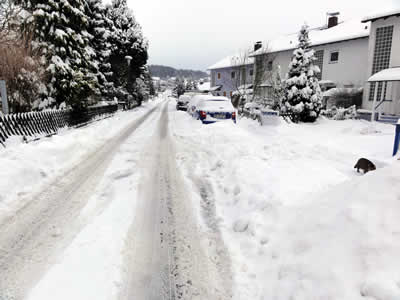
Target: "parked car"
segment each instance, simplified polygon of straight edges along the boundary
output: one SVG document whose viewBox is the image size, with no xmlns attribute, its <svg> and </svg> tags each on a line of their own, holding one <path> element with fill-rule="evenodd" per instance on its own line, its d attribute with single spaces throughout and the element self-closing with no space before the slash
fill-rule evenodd
<svg viewBox="0 0 400 300">
<path fill-rule="evenodd" d="M 191 116 L 194 116 L 196 113 L 197 102 L 201 99 L 202 96 L 200 95 L 193 95 L 190 100 L 188 104 L 187 111 Z"/>
<path fill-rule="evenodd" d="M 196 96 L 192 104 L 192 116 L 197 119 L 202 121 L 203 124 L 208 124 L 213 123 L 224 120 L 233 120 L 236 124 L 236 113 L 234 108 L 231 102 L 228 98 L 224 97 L 208 95 L 204 95 L 200 96 Z"/>
<path fill-rule="evenodd" d="M 188 107 L 188 104 L 191 98 L 191 96 L 189 95 L 181 95 L 177 100 L 176 109 L 178 110 L 182 110 L 186 111 Z"/>
</svg>

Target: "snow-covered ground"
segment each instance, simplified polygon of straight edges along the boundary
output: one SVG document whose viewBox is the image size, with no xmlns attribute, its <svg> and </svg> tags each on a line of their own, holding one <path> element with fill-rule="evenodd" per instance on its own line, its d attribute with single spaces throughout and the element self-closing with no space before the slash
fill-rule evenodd
<svg viewBox="0 0 400 300">
<path fill-rule="evenodd" d="M 0 148 L 0 218 L 5 215 L 11 214 L 31 199 L 33 194 L 42 190 L 43 187 L 52 182 L 56 178 L 63 175 L 66 171 L 72 169 L 87 156 L 106 143 L 133 121 L 138 119 L 161 101 L 161 98 L 154 101 L 146 103 L 143 106 L 132 111 L 119 111 L 114 117 L 99 121 L 82 128 L 71 130 L 65 130 L 50 138 L 46 138 L 27 144 L 23 144 L 20 137 L 14 137 L 8 140 L 6 149 Z"/>
<path fill-rule="evenodd" d="M 155 131 L 158 114 L 153 118 L 141 125 L 127 141 L 122 144 L 86 206 L 79 215 L 92 215 L 94 210 L 99 212 L 92 220 L 75 238 L 59 259 L 58 263 L 51 268 L 32 291 L 27 299 L 34 300 L 54 299 L 63 300 L 94 299 L 99 300 L 118 299 L 119 292 L 124 283 L 124 273 L 132 272 L 124 267 L 124 252 L 126 240 L 132 221 L 139 212 L 135 209 L 137 200 L 136 193 L 141 177 L 145 175 L 146 170 L 139 169 L 141 154 L 143 148 Z M 104 207 L 99 211 L 98 207 L 102 202 Z"/>
<path fill-rule="evenodd" d="M 0 229 L 0 266 L 8 278 L 0 277 L 0 298 L 9 299 L 5 287 L 29 300 L 61 299 L 131 299 L 133 294 L 148 295 L 151 288 L 154 300 L 168 294 L 157 294 L 160 278 L 168 268 L 179 289 L 172 294 L 184 293 L 190 299 L 210 299 L 343 300 L 400 300 L 400 262 L 397 257 L 400 250 L 400 193 L 399 184 L 400 162 L 391 157 L 394 134 L 394 126 L 360 121 L 330 121 L 322 118 L 317 124 L 288 124 L 284 122 L 262 127 L 253 121 L 242 119 L 236 125 L 229 121 L 205 126 L 189 117 L 187 113 L 175 110 L 173 100 L 166 106 L 160 103 L 165 96 L 133 112 L 123 112 L 114 117 L 77 130 L 71 130 L 54 137 L 29 144 L 16 144 L 0 151 L 0 218 L 7 226 Z M 357 173 L 353 167 L 359 157 L 366 157 L 376 164 L 377 170 L 364 175 Z M 57 195 L 67 187 L 76 187 L 77 191 L 68 191 L 65 200 Z M 42 198 L 43 189 L 53 182 L 56 187 Z M 37 193 L 45 203 L 28 204 Z M 17 236 L 6 232 L 8 227 L 16 231 Z M 144 118 L 154 106 L 156 111 Z M 113 143 L 116 147 L 101 147 Z M 28 221 L 18 219 L 29 216 Z"/>
<path fill-rule="evenodd" d="M 136 165 L 147 137 L 152 136 L 157 118 L 159 105 L 166 97 L 160 98 L 132 111 L 120 112 L 113 117 L 76 130 L 69 130 L 51 138 L 28 144 L 17 143 L 0 152 L 1 175 L 0 190 L 1 199 L 0 222 L 0 299 L 24 299 L 31 288 L 37 285 L 30 295 L 31 299 L 72 299 L 100 299 L 99 295 L 108 299 L 117 292 L 119 279 L 123 275 L 121 253 L 125 243 L 125 237 L 133 219 L 135 202 L 132 196 L 137 188 L 137 179 L 142 175 Z"/>
<path fill-rule="evenodd" d="M 340 299 L 360 299 L 389 300 L 400 299 L 400 243 L 398 239 L 400 220 L 400 191 L 399 187 L 400 163 L 391 157 L 395 127 L 378 123 L 373 126 L 363 121 L 333 121 L 322 119 L 316 124 L 289 125 L 283 122 L 275 126 L 260 127 L 256 122 L 243 119 L 236 125 L 226 122 L 205 126 L 190 118 L 185 112 L 175 112 L 170 118 L 174 120 L 171 125 L 177 145 L 177 160 L 189 183 L 201 196 L 197 196 L 200 219 L 209 205 L 215 205 L 220 228 L 230 256 L 234 277 L 234 299 L 275 299 L 279 300 Z M 376 163 L 377 171 L 361 176 L 353 168 L 359 157 L 365 157 Z"/>
</svg>

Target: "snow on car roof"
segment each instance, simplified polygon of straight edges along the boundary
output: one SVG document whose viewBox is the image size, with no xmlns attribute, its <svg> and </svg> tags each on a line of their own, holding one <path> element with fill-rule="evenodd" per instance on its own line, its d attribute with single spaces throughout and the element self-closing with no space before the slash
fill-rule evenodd
<svg viewBox="0 0 400 300">
<path fill-rule="evenodd" d="M 221 96 L 205 95 L 197 95 L 195 97 L 197 101 L 201 100 L 210 101 L 230 101 L 227 97 Z"/>
<path fill-rule="evenodd" d="M 211 82 L 205 82 L 203 83 L 198 85 L 198 89 L 201 91 L 209 91 L 211 87 Z"/>
<path fill-rule="evenodd" d="M 248 55 L 243 53 L 242 54 L 238 53 L 240 54 L 231 55 L 224 58 L 208 68 L 208 70 L 227 68 L 235 66 L 251 65 L 254 64 L 254 58 L 246 56 Z"/>
<path fill-rule="evenodd" d="M 339 25 L 329 28 L 320 28 L 310 29 L 309 36 L 311 41 L 311 45 L 314 46 L 338 42 L 355 39 L 368 37 L 370 33 L 370 24 L 363 24 L 360 19 L 354 19 L 337 24 Z M 262 48 L 252 53 L 251 56 L 256 56 L 268 52 L 277 52 L 294 49 L 298 46 L 298 33 L 288 35 L 279 37 L 268 42 L 266 48 Z"/>
<path fill-rule="evenodd" d="M 368 79 L 368 82 L 381 82 L 386 81 L 384 82 L 395 81 L 400 81 L 400 67 L 393 67 L 395 68 L 391 68 L 383 70 L 375 74 Z"/>
<path fill-rule="evenodd" d="M 383 18 L 387 18 L 392 16 L 396 16 L 400 15 L 400 8 L 398 8 L 396 9 L 387 11 L 379 12 L 379 13 L 367 16 L 362 19 L 362 22 L 376 21 L 378 19 Z"/>
</svg>

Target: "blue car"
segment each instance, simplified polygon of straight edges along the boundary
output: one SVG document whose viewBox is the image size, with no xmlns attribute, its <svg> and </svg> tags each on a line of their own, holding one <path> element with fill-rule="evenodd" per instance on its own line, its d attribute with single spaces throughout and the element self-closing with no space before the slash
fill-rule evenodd
<svg viewBox="0 0 400 300">
<path fill-rule="evenodd" d="M 236 124 L 236 113 L 234 108 L 230 100 L 226 97 L 215 96 L 209 95 L 202 95 L 200 96 L 196 96 L 192 104 L 192 116 L 197 119 L 202 121 L 203 124 L 208 124 L 226 120 L 231 120 Z"/>
</svg>

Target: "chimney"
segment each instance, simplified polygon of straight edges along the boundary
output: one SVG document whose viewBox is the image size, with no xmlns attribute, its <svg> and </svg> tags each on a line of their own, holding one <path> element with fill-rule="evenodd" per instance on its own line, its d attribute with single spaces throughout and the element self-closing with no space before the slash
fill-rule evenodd
<svg viewBox="0 0 400 300">
<path fill-rule="evenodd" d="M 334 12 L 336 13 L 330 13 L 326 14 L 328 15 L 328 28 L 330 28 L 334 27 L 338 25 L 338 16 L 341 14 L 338 12 Z"/>
<path fill-rule="evenodd" d="M 259 41 L 255 43 L 254 46 L 254 52 L 262 48 L 262 43 L 263 42 Z"/>
</svg>

